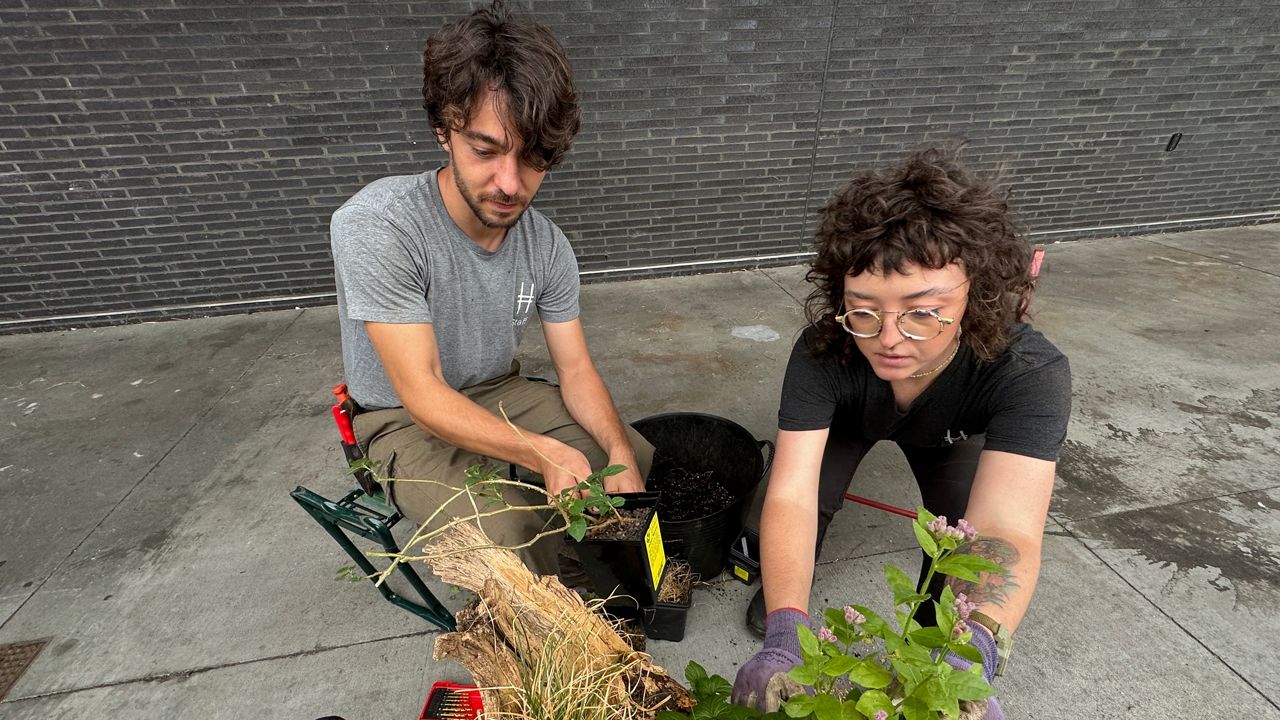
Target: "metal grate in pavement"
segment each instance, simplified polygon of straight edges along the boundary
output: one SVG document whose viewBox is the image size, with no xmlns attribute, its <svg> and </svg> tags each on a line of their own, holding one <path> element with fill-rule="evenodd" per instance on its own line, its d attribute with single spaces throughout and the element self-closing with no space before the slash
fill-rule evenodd
<svg viewBox="0 0 1280 720">
<path fill-rule="evenodd" d="M 0 700 L 4 699 L 50 639 L 20 642 L 0 645 Z"/>
</svg>

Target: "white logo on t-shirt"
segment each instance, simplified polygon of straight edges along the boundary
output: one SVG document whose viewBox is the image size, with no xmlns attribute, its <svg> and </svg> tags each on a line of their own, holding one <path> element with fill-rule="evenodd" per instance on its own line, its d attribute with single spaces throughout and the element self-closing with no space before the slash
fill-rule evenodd
<svg viewBox="0 0 1280 720">
<path fill-rule="evenodd" d="M 958 437 L 952 437 L 950 429 L 949 428 L 946 435 L 943 440 L 949 445 L 968 439 L 968 436 L 962 431 L 958 431 Z"/>
<path fill-rule="evenodd" d="M 512 324 L 518 327 L 526 324 L 535 299 L 536 299 L 535 291 L 536 285 L 531 282 L 528 283 L 521 281 L 519 292 L 516 299 L 515 313 L 512 320 Z"/>
</svg>

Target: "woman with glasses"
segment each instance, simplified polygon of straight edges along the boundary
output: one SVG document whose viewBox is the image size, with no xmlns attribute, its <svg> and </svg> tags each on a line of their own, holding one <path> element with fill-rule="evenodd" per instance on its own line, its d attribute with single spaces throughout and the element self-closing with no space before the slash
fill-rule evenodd
<svg viewBox="0 0 1280 720">
<path fill-rule="evenodd" d="M 981 574 L 978 582 L 947 580 L 976 607 L 968 621 L 988 679 L 993 676 L 1030 601 L 1039 573 L 1041 540 L 1053 483 L 1056 457 L 1065 435 L 1070 409 L 1070 374 L 1066 357 L 1025 321 L 1032 288 L 1031 249 L 1019 233 L 1005 201 L 994 185 L 960 166 L 953 150 L 931 149 L 912 154 L 903 165 L 857 175 L 840 188 L 821 213 L 816 257 L 806 278 L 815 286 L 805 305 L 808 324 L 796 343 L 783 382 L 776 453 L 761 517 L 762 590 L 751 601 L 747 624 L 765 638 L 765 647 L 738 671 L 734 701 L 772 711 L 788 690 L 784 673 L 800 661 L 796 627 L 805 623 L 817 552 L 862 458 L 877 441 L 893 441 L 905 454 L 927 510 L 954 523 L 963 518 L 979 531 L 964 550 L 998 562 L 1005 572 Z M 1004 717 L 993 698 L 985 717 Z M 967 660 L 947 658 L 956 667 L 967 666 Z M 942 577 L 929 590 L 939 597 Z"/>
</svg>

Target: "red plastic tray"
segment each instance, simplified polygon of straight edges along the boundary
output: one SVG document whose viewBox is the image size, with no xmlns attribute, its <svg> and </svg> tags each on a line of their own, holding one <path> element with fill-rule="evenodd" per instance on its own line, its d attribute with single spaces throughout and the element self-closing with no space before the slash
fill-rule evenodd
<svg viewBox="0 0 1280 720">
<path fill-rule="evenodd" d="M 433 684 L 419 720 L 475 720 L 480 717 L 483 707 L 482 698 L 476 685 L 463 685 L 450 682 L 440 681 Z"/>
</svg>

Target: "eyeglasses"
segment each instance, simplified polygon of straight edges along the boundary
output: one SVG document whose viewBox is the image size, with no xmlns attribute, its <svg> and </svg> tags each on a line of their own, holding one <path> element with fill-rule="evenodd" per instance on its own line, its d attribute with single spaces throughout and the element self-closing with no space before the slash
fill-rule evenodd
<svg viewBox="0 0 1280 720">
<path fill-rule="evenodd" d="M 920 341 L 933 339 L 942 333 L 947 325 L 954 323 L 955 319 L 942 317 L 936 310 L 914 309 L 899 312 L 891 311 L 880 311 L 862 308 L 857 308 L 835 316 L 835 320 L 851 335 L 861 338 L 873 338 L 881 333 L 883 325 L 882 315 L 897 314 L 897 329 L 907 339 Z"/>
</svg>

